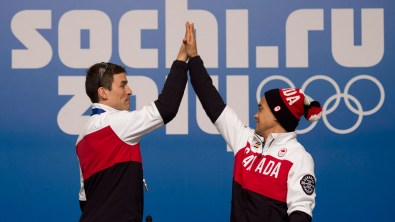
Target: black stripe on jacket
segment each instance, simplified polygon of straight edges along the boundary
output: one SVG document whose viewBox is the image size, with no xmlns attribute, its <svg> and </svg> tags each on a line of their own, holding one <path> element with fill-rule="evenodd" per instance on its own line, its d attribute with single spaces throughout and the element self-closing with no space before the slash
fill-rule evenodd
<svg viewBox="0 0 395 222">
<path fill-rule="evenodd" d="M 195 56 L 189 60 L 188 65 L 192 85 L 205 111 L 213 124 L 216 121 L 226 106 L 220 95 L 217 90 L 212 83 L 212 80 L 207 71 L 200 56 Z"/>
<path fill-rule="evenodd" d="M 175 117 L 177 113 L 184 93 L 187 80 L 187 65 L 184 61 L 175 60 L 172 65 L 171 70 L 170 68 L 170 73 L 167 78 L 161 93 L 158 98 L 155 102 L 155 104 L 165 124 L 169 122 Z"/>
</svg>

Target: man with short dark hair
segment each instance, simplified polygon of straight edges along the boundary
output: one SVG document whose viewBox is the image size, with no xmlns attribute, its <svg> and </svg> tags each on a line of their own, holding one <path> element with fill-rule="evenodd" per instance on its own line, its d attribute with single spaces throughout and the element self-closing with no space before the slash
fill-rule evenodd
<svg viewBox="0 0 395 222">
<path fill-rule="evenodd" d="M 76 149 L 81 171 L 81 188 L 79 196 L 82 213 L 80 221 L 99 222 L 141 222 L 143 214 L 143 180 L 142 159 L 140 151 L 140 137 L 168 123 L 175 117 L 182 99 L 187 81 L 187 57 L 184 44 L 182 43 L 177 59 L 173 63 L 161 93 L 156 101 L 138 110 L 130 111 L 130 97 L 133 91 L 127 84 L 126 71 L 123 67 L 110 63 L 98 63 L 92 66 L 87 70 L 86 81 L 86 92 L 92 102 L 92 114 L 78 138 L 76 144 Z"/>
<path fill-rule="evenodd" d="M 307 222 L 312 220 L 312 212 L 315 205 L 315 185 L 314 164 L 311 156 L 297 140 L 295 130 L 302 115 L 311 121 L 318 121 L 322 110 L 320 104 L 306 95 L 299 89 L 273 89 L 266 92 L 258 106 L 258 110 L 254 117 L 256 121 L 255 129 L 244 126 L 234 111 L 225 104 L 212 82 L 197 51 L 193 24 L 187 24 L 186 50 L 189 58 L 188 65 L 191 83 L 207 115 L 235 154 L 232 193 L 232 204 L 230 221 L 235 222 Z"/>
</svg>

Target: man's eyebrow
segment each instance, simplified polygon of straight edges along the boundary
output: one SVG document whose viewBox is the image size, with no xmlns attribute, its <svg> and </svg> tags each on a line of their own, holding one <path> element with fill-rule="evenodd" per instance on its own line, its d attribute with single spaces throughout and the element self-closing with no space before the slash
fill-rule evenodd
<svg viewBox="0 0 395 222">
<path fill-rule="evenodd" d="M 258 104 L 258 108 L 262 107 L 262 105 L 260 104 Z"/>
<path fill-rule="evenodd" d="M 121 84 L 127 84 L 129 82 L 127 80 L 123 80 L 122 79 Z"/>
</svg>

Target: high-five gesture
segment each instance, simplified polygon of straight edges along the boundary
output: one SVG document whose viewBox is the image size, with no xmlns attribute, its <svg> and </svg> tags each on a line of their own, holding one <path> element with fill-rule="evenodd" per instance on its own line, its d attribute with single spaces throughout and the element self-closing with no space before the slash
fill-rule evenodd
<svg viewBox="0 0 395 222">
<path fill-rule="evenodd" d="M 194 31 L 194 24 L 192 23 L 186 22 L 185 27 L 186 25 L 186 34 L 184 39 L 184 43 L 186 48 L 186 52 L 189 59 L 194 57 L 198 55 L 197 51 L 197 47 L 196 42 Z"/>
</svg>

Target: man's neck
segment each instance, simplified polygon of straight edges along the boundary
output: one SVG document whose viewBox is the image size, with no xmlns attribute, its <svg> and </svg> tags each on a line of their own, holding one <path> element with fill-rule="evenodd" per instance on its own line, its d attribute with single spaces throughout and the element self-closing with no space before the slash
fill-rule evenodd
<svg viewBox="0 0 395 222">
<path fill-rule="evenodd" d="M 266 141 L 270 134 L 275 133 L 287 133 L 287 132 L 281 125 L 277 125 L 275 126 L 270 129 L 269 129 L 263 133 L 263 136 L 265 140 Z"/>
</svg>

